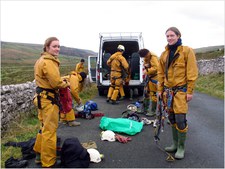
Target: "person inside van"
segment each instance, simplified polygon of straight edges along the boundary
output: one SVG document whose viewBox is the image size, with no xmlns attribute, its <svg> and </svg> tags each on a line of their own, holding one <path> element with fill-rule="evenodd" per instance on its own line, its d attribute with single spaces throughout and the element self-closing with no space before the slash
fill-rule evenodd
<svg viewBox="0 0 225 169">
<path fill-rule="evenodd" d="M 123 69 L 126 71 L 124 72 L 128 74 L 128 71 L 129 65 L 125 58 L 124 59 L 123 52 L 125 51 L 125 47 L 122 45 L 118 45 L 117 50 L 117 52 L 110 56 L 110 57 L 107 62 L 107 65 L 111 68 L 110 73 L 110 80 L 111 84 L 109 88 L 107 96 L 107 100 L 105 101 L 109 102 L 111 99 L 112 104 L 117 104 L 117 98 L 120 90 L 123 85 L 123 81 L 122 77 Z"/>
<path fill-rule="evenodd" d="M 144 112 L 146 115 L 147 116 L 154 116 L 156 115 L 157 97 L 157 71 L 159 62 L 158 61 L 158 57 L 152 52 L 151 52 L 147 49 L 142 49 L 138 52 L 141 58 L 144 58 L 144 66 L 145 68 L 144 73 L 146 77 L 146 84 L 145 88 L 146 88 L 143 102 L 144 106 Z M 150 98 L 152 103 L 151 106 L 151 110 L 149 109 L 150 105 Z"/>
</svg>

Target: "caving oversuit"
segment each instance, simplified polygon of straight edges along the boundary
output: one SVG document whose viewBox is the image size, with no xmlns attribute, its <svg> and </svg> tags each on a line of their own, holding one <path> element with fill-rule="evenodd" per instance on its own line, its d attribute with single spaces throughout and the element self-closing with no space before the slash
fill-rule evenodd
<svg viewBox="0 0 225 169">
<path fill-rule="evenodd" d="M 188 111 L 187 94 L 193 94 L 194 85 L 196 80 L 198 76 L 198 71 L 195 54 L 193 50 L 189 47 L 181 45 L 181 39 L 175 45 L 171 46 L 167 45 L 165 50 L 162 54 L 159 60 L 158 79 L 158 92 L 162 93 L 163 100 L 166 105 L 166 109 L 169 114 L 168 118 L 169 118 L 172 128 L 173 143 L 171 147 L 166 147 L 165 150 L 169 152 L 176 151 L 175 158 L 180 159 L 184 158 L 184 146 L 186 138 L 186 134 L 188 130 L 188 126 L 186 118 L 186 115 Z"/>
<path fill-rule="evenodd" d="M 34 68 L 34 73 L 35 81 L 37 86 L 36 91 L 34 98 L 34 103 L 38 108 L 38 117 L 41 123 L 41 127 L 37 135 L 35 144 L 33 149 L 37 153 L 41 153 L 41 159 L 42 167 L 49 167 L 55 164 L 56 160 L 56 150 L 57 140 L 56 131 L 58 127 L 59 115 L 59 106 L 58 89 L 67 87 L 70 84 L 60 78 L 59 65 L 60 63 L 58 59 L 52 55 L 46 52 L 42 52 L 41 56 L 36 62 Z"/>
<path fill-rule="evenodd" d="M 112 103 L 115 103 L 117 99 L 117 97 L 119 93 L 119 91 L 123 92 L 123 84 L 122 74 L 122 70 L 123 68 L 128 75 L 128 68 L 129 66 L 125 58 L 123 57 L 122 52 L 119 51 L 115 53 L 108 59 L 107 64 L 110 68 L 111 66 L 110 79 L 111 84 L 108 91 L 108 93 L 107 98 L 112 100 Z M 123 94 L 125 93 L 121 93 Z"/>
<path fill-rule="evenodd" d="M 84 72 L 84 62 L 80 62 L 76 64 L 75 70 L 77 73 Z M 79 83 L 79 92 L 81 92 L 83 90 L 84 82 L 85 81 L 83 81 Z"/>
<path fill-rule="evenodd" d="M 146 72 L 148 77 L 147 76 L 148 80 L 147 89 L 146 89 L 147 91 L 145 95 L 144 102 L 144 112 L 145 112 L 147 116 L 153 116 L 156 114 L 157 98 L 157 75 L 158 63 L 158 59 L 157 55 L 152 52 L 148 52 L 146 56 L 144 58 L 144 63 Z M 149 109 L 150 105 L 150 98 L 151 100 L 151 109 Z"/>
<path fill-rule="evenodd" d="M 82 104 L 81 99 L 79 96 L 79 83 L 83 81 L 86 77 L 83 77 L 78 73 L 74 71 L 73 71 L 67 76 L 63 76 L 62 79 L 68 81 L 70 84 L 70 91 L 72 95 L 72 96 L 78 105 Z M 75 116 L 74 111 L 71 107 L 71 110 L 68 112 L 61 112 L 60 115 L 60 121 L 65 123 L 68 122 L 69 126 L 76 126 L 80 124 L 77 122 L 75 122 Z"/>
</svg>

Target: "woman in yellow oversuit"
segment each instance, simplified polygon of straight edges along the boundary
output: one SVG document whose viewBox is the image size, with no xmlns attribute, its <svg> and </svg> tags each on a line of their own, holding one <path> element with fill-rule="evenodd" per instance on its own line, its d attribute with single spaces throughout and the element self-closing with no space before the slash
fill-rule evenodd
<svg viewBox="0 0 225 169">
<path fill-rule="evenodd" d="M 57 137 L 56 132 L 58 127 L 59 115 L 59 108 L 58 89 L 67 87 L 70 84 L 61 79 L 59 69 L 60 62 L 58 58 L 60 47 L 59 40 L 55 37 L 51 37 L 46 40 L 43 48 L 44 52 L 42 53 L 40 58 L 36 62 L 34 68 L 34 72 L 35 82 L 37 87 L 36 92 L 34 99 L 34 103 L 38 108 L 38 117 L 41 123 L 41 129 L 37 135 L 35 144 L 33 149 L 37 153 L 36 158 L 36 163 L 40 162 L 42 165 L 42 167 L 52 167 L 57 166 L 56 153 L 56 149 Z"/>
</svg>

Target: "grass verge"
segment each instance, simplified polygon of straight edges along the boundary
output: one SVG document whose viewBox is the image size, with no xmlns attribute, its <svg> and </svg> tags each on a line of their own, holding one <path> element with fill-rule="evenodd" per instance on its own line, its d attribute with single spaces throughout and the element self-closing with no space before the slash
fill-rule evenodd
<svg viewBox="0 0 225 169">
<path fill-rule="evenodd" d="M 212 74 L 205 76 L 202 75 L 198 77 L 196 84 L 195 90 L 198 92 L 208 94 L 208 95 L 216 97 L 220 99 L 224 99 L 224 73 L 220 73 L 222 74 Z"/>
<path fill-rule="evenodd" d="M 5 136 L 1 136 L 1 168 L 5 168 L 5 161 L 12 156 L 17 159 L 22 157 L 21 148 L 14 147 L 10 146 L 4 146 L 4 144 L 10 141 L 14 142 L 18 142 L 27 141 L 32 138 L 35 138 L 38 130 L 39 130 L 39 121 L 37 117 L 37 111 L 38 110 L 34 109 L 29 113 L 22 113 L 21 117 L 16 121 L 13 122 L 7 131 L 7 133 L 3 135 Z M 96 84 L 91 84 L 84 88 L 84 89 L 80 94 L 83 103 L 84 103 L 89 100 L 93 99 L 93 98 L 97 93 L 97 89 Z"/>
</svg>

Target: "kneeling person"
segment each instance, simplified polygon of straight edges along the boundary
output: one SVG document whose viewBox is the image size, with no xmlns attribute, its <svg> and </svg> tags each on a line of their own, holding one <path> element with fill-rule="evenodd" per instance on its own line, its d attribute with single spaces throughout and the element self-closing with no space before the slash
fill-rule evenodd
<svg viewBox="0 0 225 169">
<path fill-rule="evenodd" d="M 78 73 L 74 71 L 72 71 L 70 75 L 62 77 L 65 80 L 70 82 L 70 93 L 71 93 L 72 97 L 65 99 L 66 101 L 62 107 L 67 107 L 62 111 L 60 113 L 60 122 L 67 123 L 68 123 L 69 126 L 76 126 L 80 125 L 80 122 L 76 122 L 75 119 L 75 114 L 73 109 L 72 108 L 72 99 L 73 97 L 76 102 L 78 105 L 78 107 L 82 106 L 81 98 L 79 96 L 79 83 L 83 82 L 84 81 L 86 77 L 86 73 L 82 72 Z M 65 104 L 69 104 L 70 105 L 65 105 Z M 61 101 L 62 103 L 62 100 Z"/>
</svg>

